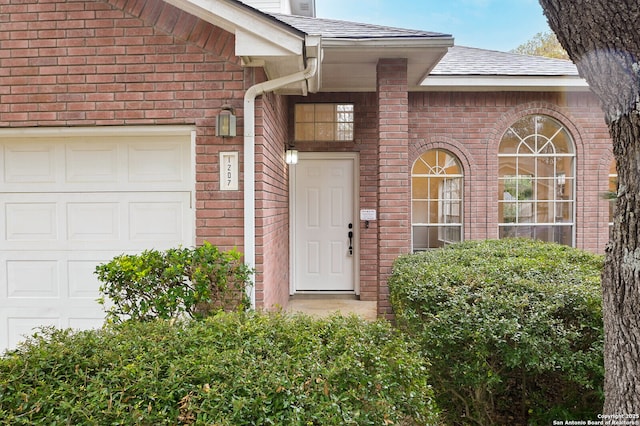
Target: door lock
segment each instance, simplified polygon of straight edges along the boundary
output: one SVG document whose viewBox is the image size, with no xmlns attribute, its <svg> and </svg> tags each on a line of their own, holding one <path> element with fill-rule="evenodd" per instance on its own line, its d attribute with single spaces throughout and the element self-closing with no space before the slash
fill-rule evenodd
<svg viewBox="0 0 640 426">
<path fill-rule="evenodd" d="M 350 222 L 348 226 L 349 230 L 348 235 L 349 241 L 349 245 L 348 252 L 349 256 L 352 256 L 353 254 L 353 230 L 352 232 L 353 224 L 351 223 Z"/>
</svg>

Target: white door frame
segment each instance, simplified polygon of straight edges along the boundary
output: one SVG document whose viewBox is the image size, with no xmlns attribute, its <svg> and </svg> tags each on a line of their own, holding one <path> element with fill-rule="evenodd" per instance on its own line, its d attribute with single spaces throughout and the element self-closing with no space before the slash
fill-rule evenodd
<svg viewBox="0 0 640 426">
<path fill-rule="evenodd" d="M 359 218 L 358 214 L 360 190 L 359 185 L 360 180 L 359 157 L 358 153 L 352 152 L 299 152 L 299 161 L 307 160 L 353 160 L 353 230 L 354 234 L 353 243 L 353 272 L 354 294 L 360 295 L 360 259 L 359 242 L 360 238 L 359 225 Z M 296 239 L 295 230 L 296 213 L 294 208 L 296 204 L 295 187 L 297 180 L 296 169 L 296 165 L 291 165 L 289 171 L 289 228 L 290 232 L 289 245 L 289 265 L 290 287 L 290 295 L 297 293 L 304 293 L 304 291 L 296 291 L 295 280 L 296 274 L 294 256 L 298 251 L 295 243 Z M 323 293 L 328 294 L 335 293 L 344 294 L 344 291 L 336 292 L 326 291 L 324 292 L 320 291 L 313 294 Z"/>
</svg>

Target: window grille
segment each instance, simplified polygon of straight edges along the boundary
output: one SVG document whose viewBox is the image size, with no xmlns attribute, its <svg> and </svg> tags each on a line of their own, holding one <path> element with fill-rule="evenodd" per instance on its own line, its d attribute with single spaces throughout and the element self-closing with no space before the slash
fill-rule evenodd
<svg viewBox="0 0 640 426">
<path fill-rule="evenodd" d="M 297 104 L 295 107 L 295 141 L 352 141 L 354 138 L 354 108 L 353 104 L 311 104 Z"/>
<path fill-rule="evenodd" d="M 573 245 L 575 206 L 575 153 L 573 141 L 564 126 L 551 117 L 540 115 L 529 115 L 518 120 L 505 132 L 499 147 L 498 205 L 499 233 L 500 238 L 515 237 L 525 237 L 569 245 Z"/>
<path fill-rule="evenodd" d="M 412 168 L 412 238 L 414 251 L 422 251 L 461 241 L 462 235 L 463 172 L 458 160 L 455 156 L 445 150 L 431 150 L 426 152 L 417 159 Z"/>
</svg>

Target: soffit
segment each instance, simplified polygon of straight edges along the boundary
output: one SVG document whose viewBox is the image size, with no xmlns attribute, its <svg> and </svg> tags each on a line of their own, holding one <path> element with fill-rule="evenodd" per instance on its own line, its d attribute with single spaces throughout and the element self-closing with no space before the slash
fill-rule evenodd
<svg viewBox="0 0 640 426">
<path fill-rule="evenodd" d="M 408 91 L 416 90 L 424 79 L 438 62 L 446 53 L 450 42 L 445 40 L 401 40 L 394 39 L 388 40 L 381 39 L 375 40 L 334 40 L 323 40 L 323 58 L 322 62 L 323 70 L 321 90 L 327 92 L 353 91 L 358 92 L 375 92 L 377 88 L 377 64 L 381 58 L 406 58 L 408 66 L 407 73 Z"/>
<path fill-rule="evenodd" d="M 268 77 L 271 79 L 301 71 L 305 68 L 305 55 L 309 54 L 309 50 L 305 51 L 305 44 L 306 34 L 273 18 L 269 15 L 238 1 L 232 0 L 164 0 L 168 3 L 235 35 L 235 55 L 240 57 L 246 66 L 257 66 L 264 67 Z M 288 89 L 293 92 L 306 94 L 307 86 L 304 81 Z"/>
<path fill-rule="evenodd" d="M 414 90 L 454 43 L 451 35 L 420 30 L 407 29 L 347 21 L 278 14 L 271 14 L 277 19 L 307 34 L 316 34 L 322 37 L 322 62 L 321 91 L 327 92 L 362 91 L 376 91 L 376 72 L 377 64 L 381 58 L 406 58 L 408 62 L 408 76 L 409 90 Z"/>
</svg>

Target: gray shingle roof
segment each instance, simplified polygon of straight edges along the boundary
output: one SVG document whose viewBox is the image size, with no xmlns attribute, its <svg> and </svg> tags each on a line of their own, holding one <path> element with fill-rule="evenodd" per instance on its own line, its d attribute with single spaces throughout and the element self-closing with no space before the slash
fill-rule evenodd
<svg viewBox="0 0 640 426">
<path fill-rule="evenodd" d="M 398 38 L 433 38 L 444 37 L 448 38 L 452 35 L 433 32 L 390 27 L 371 24 L 353 22 L 320 18 L 314 18 L 274 13 L 270 15 L 276 19 L 298 30 L 310 35 L 320 35 L 324 38 L 357 39 Z"/>
<path fill-rule="evenodd" d="M 464 76 L 476 75 L 481 76 L 578 76 L 577 68 L 571 61 L 488 50 L 459 46 L 450 47 L 448 52 L 432 71 L 429 75 Z"/>
<path fill-rule="evenodd" d="M 443 57 L 429 75 L 434 76 L 566 76 L 575 77 L 579 76 L 576 66 L 569 60 L 556 59 L 460 46 L 450 47 L 447 54 Z M 268 15 L 294 29 L 310 35 L 320 35 L 324 38 L 334 39 L 373 40 L 382 38 L 403 39 L 453 37 L 448 34 L 418 30 L 407 29 L 355 22 L 272 13 Z"/>
</svg>

